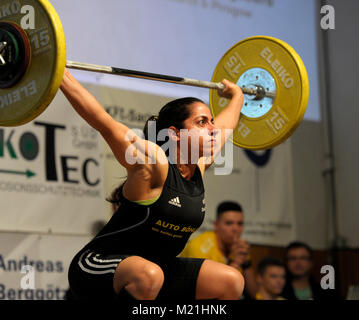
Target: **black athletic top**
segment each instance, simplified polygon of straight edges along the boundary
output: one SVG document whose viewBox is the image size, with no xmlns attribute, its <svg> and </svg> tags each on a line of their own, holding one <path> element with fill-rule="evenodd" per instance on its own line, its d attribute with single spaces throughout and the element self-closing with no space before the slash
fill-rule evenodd
<svg viewBox="0 0 359 320">
<path fill-rule="evenodd" d="M 86 249 L 92 249 L 99 253 L 108 254 L 119 254 L 138 255 L 150 259 L 175 257 L 183 250 L 191 234 L 199 228 L 203 221 L 205 213 L 204 190 L 202 176 L 198 165 L 191 180 L 186 180 L 180 173 L 176 165 L 169 163 L 168 175 L 164 184 L 162 193 L 156 202 L 148 206 L 135 203 L 124 198 L 121 187 L 120 192 L 120 199 L 121 205 L 106 225 L 99 233 L 82 251 Z"/>
</svg>

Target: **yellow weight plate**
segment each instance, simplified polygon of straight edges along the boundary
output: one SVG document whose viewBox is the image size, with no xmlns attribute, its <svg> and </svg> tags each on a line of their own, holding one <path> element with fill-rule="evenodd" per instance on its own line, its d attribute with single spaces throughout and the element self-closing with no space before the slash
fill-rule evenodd
<svg viewBox="0 0 359 320">
<path fill-rule="evenodd" d="M 305 66 L 300 57 L 292 47 L 283 41 L 272 37 L 264 36 L 254 36 L 239 42 L 227 51 L 218 64 L 213 74 L 212 81 L 217 82 L 227 79 L 241 86 L 245 84 L 252 87 L 260 84 L 266 91 L 275 91 L 275 97 L 256 101 L 250 95 L 244 95 L 245 99 L 239 123 L 233 134 L 233 143 L 245 149 L 262 150 L 271 148 L 285 141 L 296 129 L 304 117 L 309 97 L 309 82 Z M 217 90 L 210 90 L 210 105 L 214 117 L 218 115 L 224 107 L 228 104 L 229 100 L 219 97 Z"/>
<path fill-rule="evenodd" d="M 0 89 L 0 126 L 17 126 L 27 123 L 35 118 L 43 112 L 51 102 L 55 96 L 61 83 L 66 63 L 66 47 L 65 37 L 61 22 L 57 13 L 48 0 L 24 0 L 20 1 L 12 0 L 5 0 L 2 6 L 7 9 L 6 14 L 1 16 L 0 21 L 13 23 L 20 27 L 24 16 L 21 12 L 21 8 L 26 5 L 32 6 L 34 9 L 35 29 L 24 30 L 31 44 L 31 59 L 26 72 L 20 81 L 14 86 L 4 89 Z"/>
</svg>

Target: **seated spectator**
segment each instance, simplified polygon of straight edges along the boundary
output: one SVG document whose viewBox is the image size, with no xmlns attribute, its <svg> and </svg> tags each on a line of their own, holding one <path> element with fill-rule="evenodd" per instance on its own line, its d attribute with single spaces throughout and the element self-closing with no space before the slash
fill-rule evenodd
<svg viewBox="0 0 359 320">
<path fill-rule="evenodd" d="M 245 288 L 244 295 L 249 298 L 254 298 L 258 287 L 255 278 L 254 272 L 251 263 L 249 252 L 250 246 L 246 240 L 240 238 L 243 230 L 243 213 L 242 208 L 237 202 L 227 201 L 219 204 L 217 208 L 216 220 L 214 223 L 214 231 L 208 231 L 199 235 L 189 242 L 181 254 L 184 257 L 195 257 L 209 259 L 232 266 L 237 269 L 243 274 L 245 281 Z"/>
<path fill-rule="evenodd" d="M 258 263 L 257 270 L 257 281 L 259 285 L 259 289 L 256 295 L 256 300 L 286 300 L 280 296 L 284 287 L 286 279 L 286 275 L 285 266 L 280 260 L 268 257 L 263 259 Z"/>
<path fill-rule="evenodd" d="M 289 300 L 319 300 L 338 299 L 342 299 L 337 290 L 331 289 L 323 289 L 311 273 L 313 265 L 312 257 L 313 253 L 312 249 L 307 244 L 300 242 L 292 242 L 286 247 L 285 256 L 287 271 L 287 280 L 286 285 L 283 291 L 283 296 Z"/>
</svg>

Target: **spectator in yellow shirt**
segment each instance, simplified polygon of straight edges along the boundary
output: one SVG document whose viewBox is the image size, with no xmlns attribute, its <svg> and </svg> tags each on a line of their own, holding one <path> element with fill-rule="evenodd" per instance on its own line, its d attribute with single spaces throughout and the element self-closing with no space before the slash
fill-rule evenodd
<svg viewBox="0 0 359 320">
<path fill-rule="evenodd" d="M 189 242 L 181 254 L 182 257 L 203 258 L 212 260 L 229 265 L 241 271 L 245 280 L 245 290 L 244 294 L 249 298 L 255 298 L 258 288 L 251 262 L 249 253 L 250 245 L 246 240 L 240 238 L 243 230 L 244 219 L 242 207 L 238 203 L 231 201 L 226 201 L 218 204 L 216 218 L 214 225 L 214 231 L 206 231 L 199 235 Z"/>
<path fill-rule="evenodd" d="M 259 284 L 259 289 L 256 295 L 256 300 L 286 300 L 279 295 L 282 293 L 286 280 L 286 273 L 284 264 L 280 260 L 268 257 L 263 259 L 258 263 L 257 270 L 257 280 Z"/>
</svg>

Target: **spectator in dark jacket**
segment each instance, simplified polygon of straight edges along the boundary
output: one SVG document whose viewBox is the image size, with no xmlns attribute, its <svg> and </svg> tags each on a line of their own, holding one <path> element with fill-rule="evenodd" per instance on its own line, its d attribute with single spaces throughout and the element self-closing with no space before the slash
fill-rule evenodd
<svg viewBox="0 0 359 320">
<path fill-rule="evenodd" d="M 286 284 L 282 293 L 283 297 L 289 300 L 331 300 L 342 299 L 336 289 L 323 289 L 311 273 L 313 265 L 312 257 L 313 253 L 312 249 L 307 244 L 300 242 L 292 242 L 287 247 L 285 253 L 285 258 L 287 270 L 287 279 Z"/>
</svg>

